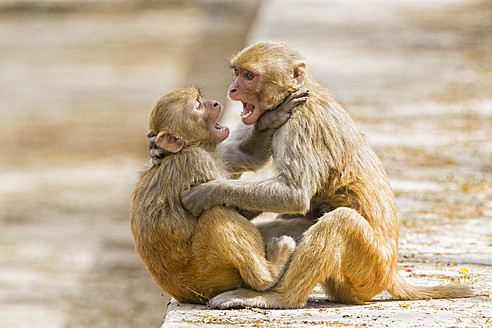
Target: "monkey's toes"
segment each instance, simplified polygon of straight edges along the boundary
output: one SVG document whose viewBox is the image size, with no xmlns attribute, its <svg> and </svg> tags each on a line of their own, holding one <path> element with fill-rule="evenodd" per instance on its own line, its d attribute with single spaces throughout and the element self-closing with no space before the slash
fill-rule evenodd
<svg viewBox="0 0 492 328">
<path fill-rule="evenodd" d="M 267 256 L 269 260 L 274 260 L 282 257 L 289 256 L 294 252 L 296 245 L 295 240 L 291 237 L 286 235 L 276 238 L 272 238 L 267 245 Z"/>
<path fill-rule="evenodd" d="M 239 307 L 243 306 L 241 300 L 241 299 L 236 298 L 234 295 L 234 290 L 232 291 L 226 292 L 218 295 L 213 298 L 209 301 L 207 302 L 207 306 L 211 308 L 220 309 L 236 308 Z"/>
</svg>

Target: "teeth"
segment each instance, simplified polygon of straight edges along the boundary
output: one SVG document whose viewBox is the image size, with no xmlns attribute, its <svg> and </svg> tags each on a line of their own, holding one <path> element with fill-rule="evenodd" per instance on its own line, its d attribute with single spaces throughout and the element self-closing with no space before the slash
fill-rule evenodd
<svg viewBox="0 0 492 328">
<path fill-rule="evenodd" d="M 246 118 L 252 115 L 254 110 L 254 106 L 248 103 L 243 103 L 243 107 L 244 109 L 240 116 L 241 116 L 242 119 Z"/>
<path fill-rule="evenodd" d="M 249 113 L 243 114 L 242 113 L 240 117 L 243 119 L 248 117 L 252 114 L 250 111 Z"/>
<path fill-rule="evenodd" d="M 217 122 L 216 124 L 215 122 L 215 129 L 220 130 L 218 131 L 222 131 L 226 129 L 226 127 L 221 125 Z"/>
</svg>

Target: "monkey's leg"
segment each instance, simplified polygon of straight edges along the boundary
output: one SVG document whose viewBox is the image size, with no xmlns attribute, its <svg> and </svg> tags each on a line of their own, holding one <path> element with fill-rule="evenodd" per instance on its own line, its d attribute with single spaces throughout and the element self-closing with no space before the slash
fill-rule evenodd
<svg viewBox="0 0 492 328">
<path fill-rule="evenodd" d="M 339 221 L 333 223 L 339 227 L 341 234 L 341 245 L 343 245 L 343 251 L 339 267 L 323 284 L 326 293 L 335 297 L 335 300 L 344 303 L 361 303 L 370 299 L 387 288 L 392 283 L 393 275 L 396 269 L 397 259 L 397 247 L 396 241 L 390 240 L 382 240 L 378 235 L 364 218 L 354 210 L 348 209 L 336 209 L 342 213 Z"/>
<path fill-rule="evenodd" d="M 259 232 L 252 223 L 232 209 L 220 207 L 214 207 L 202 215 L 199 219 L 194 238 L 193 250 L 200 250 L 196 254 L 196 261 L 202 261 L 205 256 L 212 261 L 220 260 L 230 264 L 238 270 L 245 285 L 253 289 L 261 291 L 269 289 L 275 285 L 283 274 L 295 247 L 295 241 L 289 237 L 280 238 L 269 245 L 269 253 L 272 260 L 266 260 L 264 245 Z M 202 264 L 206 266 L 207 262 Z"/>
<path fill-rule="evenodd" d="M 316 284 L 326 279 L 337 264 L 332 265 L 335 261 L 339 262 L 338 257 L 339 250 L 338 243 L 331 245 L 327 244 L 329 240 L 333 238 L 335 234 L 327 227 L 325 221 L 321 220 L 306 231 L 305 236 L 294 252 L 293 257 L 284 275 L 276 288 L 270 291 L 261 293 L 248 289 L 242 288 L 222 293 L 218 295 L 208 302 L 209 306 L 216 308 L 245 307 L 280 308 L 294 308 L 303 306 L 309 294 Z"/>
<path fill-rule="evenodd" d="M 347 236 L 343 239 L 344 250 L 342 254 L 340 269 L 330 276 L 323 284 L 325 291 L 335 297 L 335 300 L 345 303 L 360 303 L 368 300 L 384 290 L 388 290 L 396 299 L 422 299 L 467 297 L 477 295 L 469 286 L 457 284 L 450 284 L 428 287 L 414 286 L 408 283 L 401 277 L 396 268 L 397 254 L 396 240 L 382 240 L 362 217 L 356 213 L 347 216 L 339 224 L 347 225 Z"/>
<path fill-rule="evenodd" d="M 279 292 L 284 303 L 289 307 L 303 305 L 309 294 L 317 283 L 324 282 L 325 286 L 330 282 L 330 290 L 337 300 L 346 303 L 360 303 L 369 299 L 385 289 L 396 265 L 396 249 L 391 249 L 375 234 L 373 229 L 363 217 L 353 209 L 345 208 L 339 208 L 322 216 L 306 233 L 299 247 L 299 252 L 295 252 L 290 265 L 278 286 L 275 290 Z"/>
<path fill-rule="evenodd" d="M 277 286 L 271 291 L 264 293 L 259 293 L 244 289 L 238 289 L 218 295 L 209 302 L 210 306 L 222 308 L 242 306 L 273 308 L 292 308 L 299 307 L 304 305 L 310 293 L 317 283 L 325 281 L 335 281 L 331 286 L 338 300 L 348 303 L 359 303 L 372 297 L 383 290 L 396 262 L 395 252 L 386 250 L 365 219 L 355 211 L 347 208 L 339 208 L 323 216 L 318 222 L 308 229 L 302 241 L 297 248 L 286 272 Z"/>
<path fill-rule="evenodd" d="M 346 208 L 340 208 L 327 214 L 320 219 L 330 225 L 332 230 L 337 231 L 337 237 L 335 241 L 340 247 L 341 255 L 332 273 L 323 283 L 323 287 L 327 295 L 333 296 L 339 302 L 352 304 L 361 303 L 370 299 L 387 288 L 391 282 L 395 268 L 396 270 L 397 252 L 396 241 L 392 243 L 381 239 L 365 219 L 354 210 Z M 336 216 L 330 217 L 332 213 Z"/>
</svg>

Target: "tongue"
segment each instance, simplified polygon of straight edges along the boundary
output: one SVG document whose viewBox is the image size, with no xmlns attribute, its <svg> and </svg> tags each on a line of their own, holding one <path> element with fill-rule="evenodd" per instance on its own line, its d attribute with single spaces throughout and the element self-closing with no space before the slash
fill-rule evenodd
<svg viewBox="0 0 492 328">
<path fill-rule="evenodd" d="M 252 104 L 246 103 L 245 105 L 244 103 L 244 108 L 241 114 L 241 116 L 245 117 L 252 113 L 253 109 L 254 111 L 254 106 Z"/>
</svg>

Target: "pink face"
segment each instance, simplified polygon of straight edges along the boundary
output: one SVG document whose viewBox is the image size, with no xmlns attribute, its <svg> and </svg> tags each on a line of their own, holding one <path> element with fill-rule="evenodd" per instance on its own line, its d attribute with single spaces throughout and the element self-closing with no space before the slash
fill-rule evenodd
<svg viewBox="0 0 492 328">
<path fill-rule="evenodd" d="M 265 111 L 266 110 L 258 99 L 257 95 L 260 88 L 259 77 L 258 73 L 239 67 L 233 67 L 233 80 L 228 90 L 228 94 L 231 100 L 240 101 L 243 103 L 243 110 L 241 114 L 241 120 L 247 125 L 254 124 Z"/>
<path fill-rule="evenodd" d="M 198 116 L 200 121 L 207 127 L 214 139 L 218 142 L 225 140 L 229 135 L 229 130 L 227 127 L 220 124 L 217 121 L 220 115 L 222 107 L 221 104 L 214 100 L 203 100 L 198 93 L 193 109 L 193 113 Z"/>
</svg>

